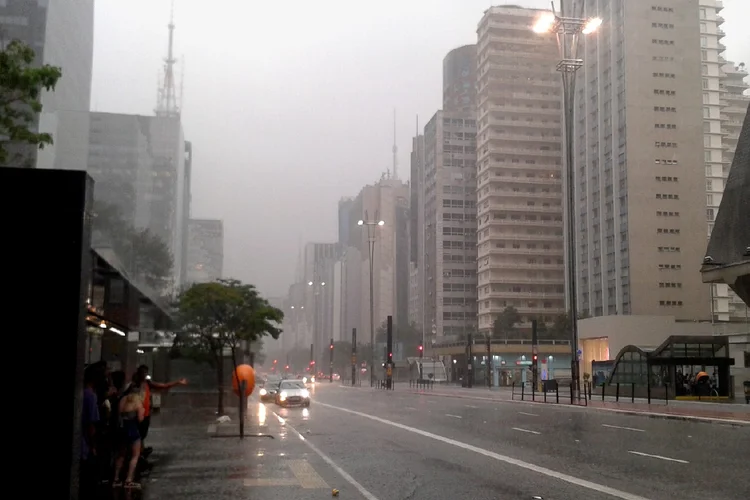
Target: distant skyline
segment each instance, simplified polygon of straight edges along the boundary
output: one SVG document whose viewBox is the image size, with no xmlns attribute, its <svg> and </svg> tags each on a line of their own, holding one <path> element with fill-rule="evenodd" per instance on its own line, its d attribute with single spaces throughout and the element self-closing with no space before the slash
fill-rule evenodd
<svg viewBox="0 0 750 500">
<path fill-rule="evenodd" d="M 223 219 L 225 226 L 225 275 L 256 284 L 268 296 L 282 296 L 293 279 L 300 241 L 335 241 L 337 232 L 337 202 L 341 197 L 355 196 L 364 185 L 376 181 L 392 164 L 393 109 L 397 109 L 397 139 L 400 177 L 407 178 L 411 143 L 418 115 L 421 128 L 442 104 L 442 59 L 452 48 L 476 42 L 476 26 L 489 3 L 485 0 L 412 0 L 407 2 L 392 0 L 356 5 L 344 0 L 268 2 L 264 3 L 217 0 L 208 5 L 197 0 L 177 0 L 175 10 L 175 53 L 178 58 L 177 87 L 184 81 L 183 118 L 186 138 L 194 143 L 192 217 Z M 156 105 L 157 79 L 166 53 L 170 0 L 97 0 L 92 108 L 97 111 L 151 115 Z M 726 59 L 750 63 L 750 46 L 742 19 L 750 18 L 750 1 L 724 0 Z M 539 8 L 549 7 L 547 0 L 521 0 L 507 3 Z"/>
</svg>

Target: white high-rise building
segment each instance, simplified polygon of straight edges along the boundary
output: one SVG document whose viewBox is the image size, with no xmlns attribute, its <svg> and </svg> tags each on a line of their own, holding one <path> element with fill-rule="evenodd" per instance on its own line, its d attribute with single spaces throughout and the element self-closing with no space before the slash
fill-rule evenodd
<svg viewBox="0 0 750 500">
<path fill-rule="evenodd" d="M 553 36 L 533 34 L 531 27 L 541 11 L 513 6 L 490 7 L 479 23 L 477 49 L 478 108 L 477 159 L 478 265 L 478 328 L 480 333 L 490 333 L 498 317 L 506 308 L 513 307 L 522 318 L 517 328 L 528 333 L 533 319 L 549 324 L 565 311 L 562 185 L 562 120 L 560 76 L 556 72 L 558 49 Z"/>
</svg>

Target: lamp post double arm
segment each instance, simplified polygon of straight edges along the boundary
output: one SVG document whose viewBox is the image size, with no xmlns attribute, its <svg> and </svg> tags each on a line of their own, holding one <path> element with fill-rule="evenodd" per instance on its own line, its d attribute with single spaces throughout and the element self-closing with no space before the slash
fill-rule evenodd
<svg viewBox="0 0 750 500">
<path fill-rule="evenodd" d="M 533 31 L 540 34 L 555 33 L 560 54 L 560 59 L 556 68 L 562 77 L 565 144 L 565 209 L 566 213 L 567 309 L 571 331 L 571 374 L 576 390 L 580 390 L 580 380 L 578 355 L 577 290 L 576 232 L 574 142 L 574 101 L 576 72 L 583 64 L 583 60 L 577 55 L 581 35 L 588 35 L 596 32 L 602 23 L 600 18 L 571 17 L 567 15 L 570 11 L 565 8 L 568 2 L 560 0 L 560 11 L 559 15 L 553 10 L 540 15 L 533 27 Z"/>
<path fill-rule="evenodd" d="M 367 232 L 369 256 L 369 293 L 370 323 L 370 359 L 369 366 L 371 387 L 374 385 L 374 294 L 374 260 L 376 228 L 385 224 L 383 220 L 379 219 L 379 214 L 376 210 L 374 219 L 369 219 L 367 210 L 365 211 L 364 218 L 358 221 L 358 226 L 363 226 L 367 228 Z"/>
<path fill-rule="evenodd" d="M 319 310 L 318 297 L 320 293 L 326 285 L 326 282 L 319 278 L 317 271 L 315 271 L 311 280 L 308 281 L 308 287 L 312 288 L 313 292 L 313 346 L 311 350 L 311 361 L 313 370 L 318 363 L 313 364 L 314 358 L 317 354 L 316 349 L 319 349 L 318 336 L 320 331 L 318 326 L 319 320 Z"/>
</svg>

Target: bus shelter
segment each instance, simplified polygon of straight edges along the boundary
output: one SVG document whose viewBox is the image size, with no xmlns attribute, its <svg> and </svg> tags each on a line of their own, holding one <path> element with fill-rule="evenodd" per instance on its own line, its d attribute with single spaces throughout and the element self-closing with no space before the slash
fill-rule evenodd
<svg viewBox="0 0 750 500">
<path fill-rule="evenodd" d="M 608 384 L 624 384 L 644 387 L 648 385 L 652 387 L 668 387 L 669 395 L 684 396 L 693 394 L 696 389 L 696 376 L 702 373 L 708 374 L 710 389 L 715 389 L 719 396 L 729 396 L 731 387 L 730 368 L 734 363 L 734 359 L 729 357 L 729 338 L 720 336 L 670 336 L 662 344 L 655 348 L 648 348 L 631 345 L 625 346 L 616 357 Z"/>
</svg>

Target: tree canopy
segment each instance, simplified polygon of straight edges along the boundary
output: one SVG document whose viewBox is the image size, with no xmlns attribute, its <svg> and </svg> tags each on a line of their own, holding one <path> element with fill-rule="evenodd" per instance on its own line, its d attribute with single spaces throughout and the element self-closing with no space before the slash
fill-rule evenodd
<svg viewBox="0 0 750 500">
<path fill-rule="evenodd" d="M 147 229 L 137 229 L 124 219 L 120 210 L 116 205 L 98 200 L 94 202 L 94 229 L 111 247 L 124 264 L 128 266 L 128 271 L 137 276 L 143 276 L 147 284 L 156 289 L 160 289 L 167 285 L 172 276 L 173 266 L 173 257 L 167 244 L 158 236 Z"/>
<path fill-rule="evenodd" d="M 184 356 L 199 362 L 207 363 L 216 369 L 219 393 L 219 412 L 223 414 L 224 358 L 228 351 L 234 367 L 238 365 L 238 351 L 244 343 L 252 344 L 267 336 L 277 339 L 281 333 L 280 325 L 283 320 L 283 312 L 269 304 L 259 293 L 255 287 L 234 279 L 221 279 L 214 282 L 194 284 L 180 295 L 178 302 L 178 314 L 179 330 L 173 346 L 173 356 Z"/>
<path fill-rule="evenodd" d="M 24 166 L 31 166 L 32 158 L 25 154 L 29 146 L 41 148 L 54 142 L 50 134 L 36 132 L 37 114 L 42 111 L 41 96 L 43 90 L 53 91 L 62 73 L 61 68 L 49 65 L 34 66 L 35 54 L 33 49 L 19 40 L 13 40 L 6 45 L 0 44 L 0 164 Z"/>
<path fill-rule="evenodd" d="M 517 310 L 512 306 L 507 306 L 498 316 L 493 325 L 493 330 L 492 335 L 496 338 L 503 338 L 508 339 L 512 338 L 512 333 L 515 332 L 515 325 L 520 322 L 521 317 Z"/>
</svg>

